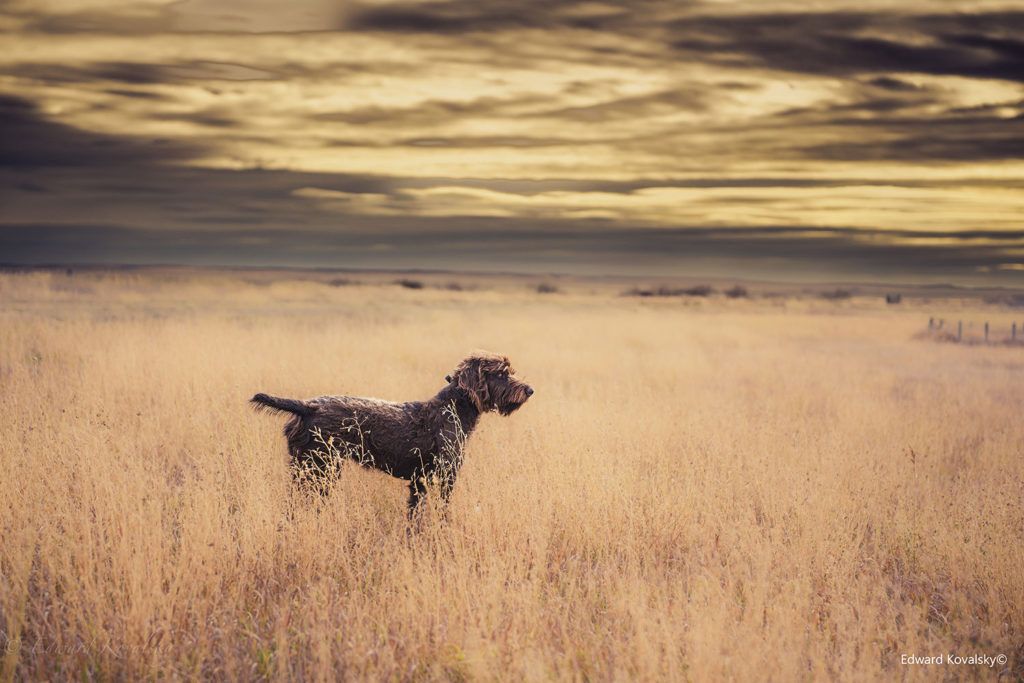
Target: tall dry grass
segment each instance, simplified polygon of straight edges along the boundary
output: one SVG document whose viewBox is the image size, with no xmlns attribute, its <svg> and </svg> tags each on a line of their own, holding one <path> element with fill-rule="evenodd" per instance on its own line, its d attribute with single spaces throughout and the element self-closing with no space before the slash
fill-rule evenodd
<svg viewBox="0 0 1024 683">
<path fill-rule="evenodd" d="M 1023 351 L 1010 348 L 967 348 L 913 339 L 930 312 L 861 302 L 653 301 L 519 289 L 461 292 L 287 282 L 259 286 L 228 277 L 168 280 L 144 275 L 34 275 L 0 276 L 0 634 L 5 678 L 34 679 L 212 678 L 452 680 L 907 680 L 1021 675 L 1024 629 Z M 405 400 L 432 394 L 464 352 L 476 346 L 506 352 L 538 393 L 511 418 L 486 417 L 472 439 L 446 524 L 433 516 L 417 535 L 406 535 L 403 483 L 347 466 L 333 495 L 319 506 L 291 489 L 279 419 L 251 412 L 245 400 L 257 391 L 296 396 L 351 392 Z M 1002 667 L 905 666 L 901 654 L 1007 654 Z"/>
</svg>

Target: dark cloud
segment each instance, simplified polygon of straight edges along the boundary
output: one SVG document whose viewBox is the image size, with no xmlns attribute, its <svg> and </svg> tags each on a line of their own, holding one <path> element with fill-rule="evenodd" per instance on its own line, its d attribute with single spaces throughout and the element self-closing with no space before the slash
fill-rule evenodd
<svg viewBox="0 0 1024 683">
<path fill-rule="evenodd" d="M 884 125 L 888 119 L 880 115 L 893 113 L 918 107 L 922 104 L 922 100 L 897 97 L 863 97 L 851 102 L 834 102 L 816 106 L 791 108 L 777 114 L 772 118 L 789 119 L 796 125 L 845 125 L 870 124 Z"/>
<path fill-rule="evenodd" d="M 240 122 L 236 117 L 230 114 L 216 110 L 206 110 L 204 111 L 198 111 L 182 113 L 167 113 L 155 114 L 152 118 L 156 120 L 169 121 L 182 121 L 205 127 L 220 128 L 229 128 L 238 125 Z"/>
<path fill-rule="evenodd" d="M 869 73 L 915 73 L 1024 81 L 1024 11 L 1012 11 L 935 14 L 893 10 L 866 12 L 801 12 L 708 14 L 709 6 L 696 3 L 650 2 L 609 2 L 602 11 L 588 10 L 595 5 L 575 0 L 545 0 L 478 2 L 467 0 L 444 0 L 428 3 L 397 3 L 364 7 L 349 14 L 344 30 L 454 35 L 524 29 L 584 29 L 646 40 L 653 47 L 665 43 L 694 59 L 734 67 L 755 67 L 802 73 L 841 76 Z M 915 86 L 888 74 L 874 79 L 874 86 L 896 91 L 911 91 Z M 669 66 L 673 58 L 653 50 L 640 53 L 629 47 L 630 53 Z M 621 45 L 593 45 L 594 53 L 620 53 L 628 49 Z"/>
<path fill-rule="evenodd" d="M 391 179 L 346 175 L 264 170 L 227 170 L 158 164 L 146 159 L 135 159 L 131 163 L 108 168 L 101 165 L 0 168 L 0 201 L 5 207 L 5 222 L 23 220 L 25 215 L 49 222 L 76 222 L 81 216 L 101 214 L 124 224 L 139 223 L 151 228 L 175 228 L 195 223 L 261 226 L 312 225 L 329 231 L 341 219 L 352 220 L 293 194 L 304 187 L 324 187 L 347 193 L 389 193 L 393 183 Z M 61 195 L 59 203 L 49 199 L 40 204 L 37 187 Z"/>
<path fill-rule="evenodd" d="M 114 225 L 0 225 L 0 239 L 8 263 L 181 263 L 201 265 L 265 265 L 352 268 L 500 269 L 512 271 L 593 273 L 631 275 L 714 274 L 716 268 L 726 268 L 735 275 L 765 276 L 765 264 L 799 277 L 851 277 L 959 279 L 977 277 L 980 268 L 993 268 L 1006 261 L 1005 243 L 1021 244 L 1024 236 L 1019 232 L 997 244 L 984 243 L 977 235 L 967 234 L 963 240 L 940 232 L 950 243 L 936 244 L 921 240 L 902 242 L 864 238 L 860 231 L 795 227 L 655 230 L 633 229 L 596 230 L 566 225 L 513 229 L 495 221 L 470 239 L 461 225 L 413 231 L 398 235 L 369 230 L 327 232 L 301 228 L 207 230 L 193 227 L 156 232 Z"/>
<path fill-rule="evenodd" d="M 1009 110 L 1016 110 L 1019 112 L 1024 112 L 1024 99 L 1019 100 L 1000 102 L 995 102 L 972 106 L 964 107 L 952 107 L 947 110 L 946 114 L 951 115 L 974 115 L 989 116 L 995 114 L 1000 114 L 1004 111 Z M 1019 119 L 1020 114 L 1016 115 Z"/>
<path fill-rule="evenodd" d="M 849 161 L 973 161 L 998 161 L 1024 158 L 1024 119 L 1014 119 L 998 124 L 1003 130 L 997 130 L 993 123 L 988 131 L 967 126 L 951 131 L 949 126 L 929 125 L 930 131 L 902 134 L 898 136 L 881 139 L 839 141 L 804 147 L 799 151 L 807 157 L 815 159 L 829 159 Z"/>
<path fill-rule="evenodd" d="M 107 94 L 125 98 L 148 100 L 167 100 L 166 96 L 159 93 L 146 90 L 135 90 L 120 88 L 111 88 L 103 91 Z"/>
<path fill-rule="evenodd" d="M 637 96 L 613 97 L 591 104 L 575 106 L 552 106 L 556 98 L 532 95 L 506 98 L 484 97 L 466 101 L 430 100 L 413 107 L 356 107 L 352 109 L 316 114 L 308 118 L 315 121 L 334 121 L 355 126 L 369 126 L 385 132 L 395 130 L 397 134 L 338 138 L 325 141 L 328 146 L 415 147 L 431 146 L 457 148 L 512 147 L 545 147 L 579 143 L 593 139 L 586 123 L 623 122 L 684 111 L 705 111 L 715 98 L 714 87 L 698 84 L 682 84 L 677 87 Z M 408 137 L 397 133 L 408 128 L 448 128 L 455 122 L 475 119 L 508 119 L 520 121 L 547 119 L 574 123 L 581 126 L 566 126 L 564 135 L 437 135 Z M 616 139 L 601 140 L 604 144 L 616 144 Z"/>
<path fill-rule="evenodd" d="M 60 166 L 91 166 L 99 168 L 119 164 L 154 164 L 197 157 L 199 150 L 192 145 L 178 141 L 112 136 L 87 132 L 52 121 L 43 116 L 31 102 L 14 96 L 0 94 L 0 167 L 29 168 Z"/>
<path fill-rule="evenodd" d="M 447 187 L 456 186 L 483 189 L 529 196 L 545 192 L 592 192 L 628 194 L 651 188 L 694 188 L 698 189 L 735 188 L 766 189 L 839 188 L 851 185 L 918 188 L 923 187 L 962 187 L 964 182 L 956 179 L 944 180 L 880 179 L 833 177 L 806 178 L 748 176 L 729 178 L 710 177 L 615 180 L 588 178 L 505 179 L 460 177 L 410 177 L 390 178 L 389 188 L 393 191 L 409 188 Z M 1024 179 L 1006 178 L 990 178 L 971 180 L 971 186 L 988 187 L 1024 188 Z M 307 183 L 323 189 L 345 189 Z M 320 176 L 324 181 L 331 176 Z"/>
<path fill-rule="evenodd" d="M 391 107 L 375 106 L 358 106 L 348 109 L 314 114 L 309 119 L 317 121 L 332 121 L 355 125 L 369 125 L 405 128 L 410 127 L 429 126 L 449 122 L 456 118 L 469 117 L 481 117 L 510 116 L 515 109 L 525 106 L 537 106 L 549 101 L 550 99 L 535 95 L 502 98 L 492 97 L 483 97 L 462 101 L 435 99 L 425 101 L 414 106 Z"/>
<path fill-rule="evenodd" d="M 900 79 L 888 76 L 884 76 L 870 79 L 867 84 L 886 90 L 898 92 L 914 92 L 920 90 L 920 86 L 914 84 Z"/>
<path fill-rule="evenodd" d="M 696 84 L 687 84 L 642 95 L 614 98 L 593 104 L 542 110 L 527 116 L 531 118 L 556 118 L 584 122 L 603 122 L 625 119 L 637 119 L 647 116 L 685 111 L 705 111 L 716 98 L 716 89 L 712 86 Z"/>
<path fill-rule="evenodd" d="M 830 105 L 816 109 L 793 110 L 782 115 L 796 120 L 791 125 L 798 127 L 836 130 L 831 141 L 792 147 L 790 151 L 803 158 L 846 161 L 969 162 L 1011 160 L 1024 158 L 1024 115 L 1006 116 L 1001 113 L 1002 107 L 952 108 L 944 115 L 912 110 L 927 102 L 882 98 L 841 105 Z"/>
<path fill-rule="evenodd" d="M 838 76 L 877 72 L 915 73 L 999 79 L 1024 82 L 1024 43 L 1017 37 L 1024 33 L 1024 12 L 957 13 L 920 15 L 896 12 L 797 12 L 793 13 L 690 17 L 679 21 L 672 27 L 674 45 L 679 51 L 733 66 L 757 67 L 794 72 Z"/>
<path fill-rule="evenodd" d="M 381 31 L 447 33 L 463 33 L 468 31 L 491 30 L 513 26 L 527 26 L 534 25 L 527 13 L 504 12 L 500 13 L 490 12 L 484 13 L 466 11 L 466 6 L 456 3 L 442 3 L 442 6 L 429 9 L 417 9 L 410 7 L 391 7 L 385 6 L 363 9 L 348 19 L 346 29 L 353 31 Z"/>
<path fill-rule="evenodd" d="M 407 147 L 465 149 L 534 148 L 565 146 L 579 143 L 571 138 L 561 137 L 482 135 L 460 135 L 458 136 L 431 136 L 401 137 L 390 139 L 362 137 L 358 138 L 335 138 L 324 141 L 324 147 L 349 147 L 358 148 L 373 147 L 384 148 Z"/>
<path fill-rule="evenodd" d="M 641 0 L 631 3 L 620 0 L 605 3 L 595 11 L 585 11 L 595 5 L 581 0 L 494 0 L 490 2 L 474 2 L 470 0 L 443 0 L 429 3 L 396 3 L 388 5 L 362 7 L 350 15 L 343 27 L 349 31 L 379 31 L 446 34 L 506 30 L 520 28 L 542 28 L 563 27 L 596 30 L 605 30 L 631 23 L 633 17 L 643 16 L 653 8 L 668 5 L 664 2 L 645 2 Z"/>
<path fill-rule="evenodd" d="M 107 81 L 132 85 L 146 85 L 167 83 L 166 66 L 160 65 L 125 62 L 101 62 L 87 65 L 61 65 L 42 63 L 21 63 L 7 64 L 2 67 L 2 73 L 24 79 L 29 79 L 57 85 L 62 84 L 77 84 Z"/>
<path fill-rule="evenodd" d="M 742 140 L 746 146 L 744 154 L 751 156 L 829 161 L 976 162 L 1024 159 L 1024 100 L 997 101 L 968 107 L 951 105 L 949 92 L 936 87 L 905 85 L 900 80 L 883 77 L 867 81 L 845 80 L 838 84 L 832 97 L 808 106 L 796 107 L 718 127 L 719 140 Z M 657 145 L 657 139 L 640 141 L 646 145 Z"/>
<path fill-rule="evenodd" d="M 277 73 L 243 64 L 192 60 L 164 64 L 124 61 L 105 61 L 76 65 L 16 62 L 0 66 L 0 73 L 22 79 L 28 79 L 53 84 L 87 84 L 108 82 L 139 86 L 197 82 L 269 80 L 279 78 Z M 138 96 L 139 90 L 126 91 Z"/>
<path fill-rule="evenodd" d="M 334 218 L 310 202 L 292 195 L 302 187 L 321 186 L 348 192 L 387 192 L 391 184 L 387 179 L 346 175 L 253 170 L 222 170 L 180 165 L 201 156 L 208 151 L 196 145 L 179 141 L 96 134 L 52 121 L 28 101 L 10 96 L 0 96 L 0 201 L 6 222 L 24 220 L 25 215 L 52 222 L 77 221 L 81 216 L 101 214 L 128 223 L 136 222 L 152 228 L 183 226 L 192 222 L 261 225 L 291 221 L 329 226 Z M 39 197 L 43 191 L 60 196 L 59 201 Z"/>
</svg>

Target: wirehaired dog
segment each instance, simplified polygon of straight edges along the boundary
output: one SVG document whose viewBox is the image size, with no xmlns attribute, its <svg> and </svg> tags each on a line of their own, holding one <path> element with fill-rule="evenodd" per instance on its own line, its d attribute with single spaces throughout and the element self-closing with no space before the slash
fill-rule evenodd
<svg viewBox="0 0 1024 683">
<path fill-rule="evenodd" d="M 448 384 L 429 400 L 398 403 L 378 399 L 343 396 L 324 396 L 307 400 L 280 398 L 258 393 L 250 401 L 257 407 L 292 414 L 284 429 L 293 466 L 297 475 L 308 476 L 321 483 L 343 458 L 353 460 L 365 467 L 375 468 L 409 482 L 409 512 L 411 516 L 426 493 L 428 483 L 438 483 L 444 502 L 450 497 L 462 461 L 465 440 L 474 429 L 481 414 L 494 411 L 506 417 L 523 405 L 534 392 L 530 386 L 515 376 L 507 357 L 480 351 L 464 359 L 445 380 Z"/>
</svg>

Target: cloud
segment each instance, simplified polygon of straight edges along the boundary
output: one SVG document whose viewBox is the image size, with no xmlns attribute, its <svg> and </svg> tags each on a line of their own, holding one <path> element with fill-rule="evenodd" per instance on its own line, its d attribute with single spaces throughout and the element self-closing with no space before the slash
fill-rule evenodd
<svg viewBox="0 0 1024 683">
<path fill-rule="evenodd" d="M 917 14 L 907 11 L 869 12 L 794 12 L 721 16 L 701 16 L 681 19 L 672 26 L 673 44 L 678 50 L 729 65 L 835 76 L 885 72 L 959 76 L 1024 82 L 1024 43 L 1017 37 L 1024 33 L 1024 12 L 1017 11 L 934 14 Z"/>
<path fill-rule="evenodd" d="M 1007 161 L 1020 160 L 1024 155 L 1024 127 L 1021 120 L 1009 122 L 988 123 L 989 128 L 960 125 L 948 126 L 932 123 L 928 132 L 903 133 L 896 137 L 866 142 L 843 141 L 805 147 L 800 152 L 809 158 L 851 161 Z"/>
<path fill-rule="evenodd" d="M 164 0 L 126 0 L 119 2 L 108 0 L 39 0 L 9 0 L 5 9 L 8 16 L 20 21 L 22 30 L 43 34 L 64 35 L 90 31 L 121 35 L 153 34 L 163 32 L 249 32 L 318 31 L 338 24 L 344 14 L 335 0 L 310 0 L 284 5 L 274 0 L 181 0 L 169 3 Z"/>
<path fill-rule="evenodd" d="M 312 114 L 310 118 L 316 121 L 335 122 L 361 126 L 368 125 L 394 127 L 404 129 L 437 125 L 465 117 L 487 117 L 514 116 L 525 107 L 535 107 L 550 103 L 550 99 L 535 95 L 503 97 L 479 97 L 459 100 L 443 99 L 429 99 L 418 102 L 414 105 L 390 106 L 373 105 L 348 108 Z"/>
<path fill-rule="evenodd" d="M 0 167 L 29 168 L 56 166 L 90 166 L 102 168 L 108 165 L 140 163 L 149 164 L 186 160 L 198 155 L 198 149 L 186 143 L 159 139 L 138 139 L 92 133 L 55 123 L 42 116 L 33 103 L 14 96 L 0 95 L 0 127 L 5 132 L 0 141 Z"/>
<path fill-rule="evenodd" d="M 599 3 L 587 3 L 576 0 L 500 0 L 482 3 L 465 0 L 441 0 L 429 3 L 398 3 L 365 6 L 349 15 L 344 26 L 347 30 L 446 34 L 531 28 L 564 27 L 586 29 L 605 29 L 618 27 L 629 22 L 631 16 L 642 15 L 654 7 L 664 7 L 667 3 L 610 1 Z"/>
<path fill-rule="evenodd" d="M 101 217 L 128 225 L 145 225 L 148 229 L 173 228 L 196 224 L 219 226 L 244 225 L 280 225 L 285 222 L 312 223 L 326 230 L 336 219 L 309 202 L 295 198 L 291 192 L 304 186 L 322 184 L 355 192 L 379 192 L 388 188 L 388 179 L 340 174 L 310 174 L 253 170 L 223 170 L 184 165 L 208 153 L 199 144 L 141 137 L 106 135 L 85 131 L 50 120 L 34 105 L 19 98 L 4 95 L 0 99 L 0 125 L 5 133 L 0 139 L 0 203 L 5 207 L 3 221 L 78 224 L 82 216 Z"/>
<path fill-rule="evenodd" d="M 889 76 L 881 76 L 868 81 L 869 85 L 886 90 L 898 92 L 914 92 L 919 90 L 920 86 L 910 82 Z"/>
<path fill-rule="evenodd" d="M 163 64 L 123 61 L 104 61 L 81 65 L 71 65 L 16 62 L 0 66 L 0 73 L 52 84 L 81 84 L 108 82 L 132 85 L 155 85 L 197 82 L 267 80 L 277 78 L 277 75 L 267 70 L 239 64 L 192 60 Z"/>
<path fill-rule="evenodd" d="M 4 205 L 2 249 L 24 260 L 45 260 L 45 251 L 104 260 L 122 259 L 419 265 L 498 264 L 505 268 L 663 268 L 789 268 L 881 269 L 933 273 L 946 267 L 973 272 L 1016 261 L 1024 184 L 1023 11 L 993 9 L 995 2 L 946 5 L 835 2 L 836 11 L 807 11 L 782 0 L 754 4 L 717 2 L 528 0 L 339 3 L 317 0 L 295 6 L 263 0 L 131 0 L 11 0 L 0 12 L 0 118 L 0 201 Z M 34 231 L 15 240 L 14 228 Z"/>
<path fill-rule="evenodd" d="M 9 263 L 188 263 L 200 265 L 280 265 L 349 268 L 424 268 L 466 270 L 498 269 L 525 272 L 664 276 L 681 273 L 710 278 L 726 272 L 740 278 L 778 277 L 781 271 L 790 279 L 870 278 L 897 281 L 909 279 L 929 281 L 976 280 L 980 267 L 994 272 L 1007 260 L 999 247 L 980 243 L 903 243 L 864 239 L 857 231 L 828 231 L 808 237 L 807 229 L 779 227 L 754 230 L 589 230 L 564 224 L 545 227 L 512 229 L 497 222 L 469 239 L 463 225 L 426 224 L 431 229 L 382 236 L 379 231 L 327 232 L 300 227 L 253 230 L 249 228 L 211 232 L 196 227 L 157 231 L 110 225 L 0 225 L 0 240 Z"/>
<path fill-rule="evenodd" d="M 901 91 L 899 96 L 876 97 L 860 93 L 851 95 L 851 101 L 788 111 L 780 115 L 794 129 L 816 129 L 820 132 L 828 130 L 833 139 L 794 146 L 793 150 L 804 158 L 819 160 L 910 162 L 946 161 L 976 162 L 1024 159 L 1024 103 L 1018 100 L 965 107 L 954 106 L 944 100 L 950 93 L 933 93 L 919 86 L 911 91 Z"/>
<path fill-rule="evenodd" d="M 975 204 L 986 194 L 994 198 L 993 207 L 983 215 L 992 231 L 1010 231 L 1019 225 L 1018 215 L 1024 208 L 1024 198 L 1013 200 L 1002 189 L 909 187 L 845 184 L 841 186 L 717 186 L 695 187 L 650 185 L 625 192 L 603 192 L 590 188 L 571 190 L 548 190 L 526 194 L 478 186 L 436 184 L 428 187 L 409 187 L 397 182 L 388 195 L 357 194 L 304 187 L 300 195 L 322 202 L 325 209 L 349 215 L 388 216 L 455 217 L 501 216 L 526 221 L 581 219 L 600 221 L 612 226 L 656 227 L 755 226 L 782 224 L 793 218 L 793 225 L 848 227 L 863 230 L 867 236 L 879 225 L 886 225 L 892 236 L 928 234 L 914 214 L 915 207 L 925 203 L 944 217 L 934 226 L 952 234 L 956 226 L 981 215 Z"/>
</svg>

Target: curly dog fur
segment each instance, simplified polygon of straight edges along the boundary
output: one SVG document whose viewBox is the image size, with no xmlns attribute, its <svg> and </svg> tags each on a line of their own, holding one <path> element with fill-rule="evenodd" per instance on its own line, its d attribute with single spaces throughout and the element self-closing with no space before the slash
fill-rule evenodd
<svg viewBox="0 0 1024 683">
<path fill-rule="evenodd" d="M 523 405 L 533 393 L 533 389 L 515 375 L 506 356 L 479 351 L 464 359 L 446 379 L 447 385 L 429 400 L 398 403 L 378 399 L 343 396 L 324 396 L 307 400 L 280 398 L 258 393 L 250 401 L 258 408 L 292 414 L 284 429 L 292 462 L 297 471 L 322 482 L 341 457 L 409 481 L 409 510 L 411 515 L 425 494 L 428 482 L 437 481 L 445 501 L 450 496 L 462 459 L 464 442 L 476 426 L 481 414 L 494 411 L 507 416 Z"/>
</svg>

